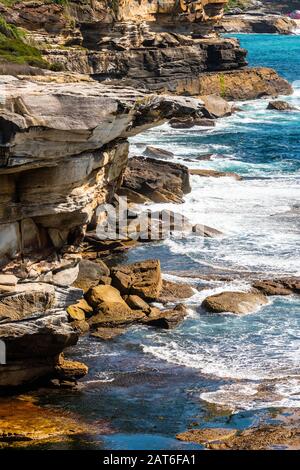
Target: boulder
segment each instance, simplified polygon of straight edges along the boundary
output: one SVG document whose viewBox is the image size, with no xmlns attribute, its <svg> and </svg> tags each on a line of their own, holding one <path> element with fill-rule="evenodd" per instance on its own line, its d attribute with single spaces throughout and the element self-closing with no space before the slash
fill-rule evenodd
<svg viewBox="0 0 300 470">
<path fill-rule="evenodd" d="M 179 300 L 190 298 L 194 295 L 194 289 L 189 285 L 184 283 L 180 283 L 164 280 L 162 282 L 162 289 L 158 301 L 162 303 L 175 302 Z"/>
<path fill-rule="evenodd" d="M 245 314 L 250 313 L 256 310 L 262 306 L 268 303 L 267 298 L 262 294 L 258 292 L 234 292 L 229 291 L 207 297 L 202 303 L 202 307 L 206 310 L 213 313 L 217 313 L 230 312 L 236 314 Z"/>
<path fill-rule="evenodd" d="M 205 225 L 199 224 L 195 224 L 197 225 L 193 226 L 192 231 L 195 235 L 203 237 L 211 238 L 215 238 L 223 235 L 224 234 L 220 231 L 214 228 Z"/>
<path fill-rule="evenodd" d="M 111 286 L 100 285 L 93 288 L 86 295 L 88 302 L 94 309 L 94 315 L 90 318 L 89 323 L 92 328 L 109 326 L 109 327 L 114 326 L 133 323 L 143 317 L 144 313 L 140 311 L 137 312 L 132 310 L 126 303 L 117 289 Z"/>
<path fill-rule="evenodd" d="M 153 307 L 151 312 L 143 321 L 143 323 L 157 328 L 166 329 L 171 329 L 175 328 L 183 321 L 187 314 L 187 308 L 182 304 L 178 304 L 174 309 L 166 310 L 162 311 Z"/>
<path fill-rule="evenodd" d="M 62 354 L 59 359 L 59 362 L 55 368 L 56 376 L 61 380 L 76 381 L 82 378 L 88 374 L 88 367 L 84 364 L 80 362 L 74 361 L 66 360 Z"/>
<path fill-rule="evenodd" d="M 137 295 L 146 300 L 155 300 L 159 298 L 162 287 L 161 269 L 159 260 L 149 260 L 140 262 L 129 265 L 119 266 L 112 268 L 111 272 L 112 278 L 112 284 L 124 295 Z"/>
<path fill-rule="evenodd" d="M 222 118 L 220 117 L 230 116 L 232 113 L 232 107 L 226 100 L 221 97 L 217 95 L 207 95 L 199 97 L 204 104 L 204 108 L 202 111 L 205 117 L 211 119 Z"/>
<path fill-rule="evenodd" d="M 147 146 L 144 152 L 143 153 L 145 156 L 154 158 L 163 159 L 169 159 L 173 157 L 174 157 L 174 153 L 170 151 L 163 149 L 151 146 Z"/>
<path fill-rule="evenodd" d="M 204 169 L 190 169 L 189 171 L 191 175 L 195 175 L 203 177 L 213 177 L 217 178 L 224 177 L 231 177 L 237 180 L 242 180 L 241 176 L 235 173 L 231 172 L 222 172 L 214 170 Z"/>
<path fill-rule="evenodd" d="M 169 123 L 172 128 L 177 129 L 186 129 L 193 128 L 195 125 L 194 119 L 192 118 L 188 118 L 184 119 L 172 118 Z"/>
<path fill-rule="evenodd" d="M 88 260 L 81 260 L 79 264 L 79 271 L 78 276 L 76 280 L 73 285 L 78 288 L 82 289 L 85 294 L 89 289 L 98 285 L 101 281 L 105 280 L 105 283 L 109 282 L 110 271 L 106 264 L 102 260 L 97 260 L 97 262 L 93 262 Z"/>
<path fill-rule="evenodd" d="M 125 296 L 124 299 L 129 307 L 133 310 L 140 310 L 146 313 L 150 312 L 151 308 L 148 303 L 147 303 L 140 297 L 136 295 L 127 295 L 129 296 Z"/>
<path fill-rule="evenodd" d="M 67 308 L 67 312 L 71 321 L 74 320 L 78 321 L 82 321 L 85 320 L 86 316 L 91 316 L 93 313 L 93 308 L 87 303 L 85 299 L 81 299 L 77 304 L 72 305 Z"/>
<path fill-rule="evenodd" d="M 300 280 L 297 278 L 282 278 L 284 279 L 264 280 L 259 280 L 254 283 L 253 287 L 261 292 L 265 295 L 269 296 L 278 295 L 283 295 L 300 294 Z"/>
<path fill-rule="evenodd" d="M 135 192 L 155 202 L 161 203 L 170 202 L 179 203 L 183 201 L 183 196 L 191 191 L 188 168 L 183 165 L 151 158 L 141 157 L 132 157 L 129 161 L 123 177 L 122 190 L 125 188 Z"/>
<path fill-rule="evenodd" d="M 287 102 L 285 101 L 279 100 L 277 101 L 273 101 L 269 102 L 267 109 L 270 110 L 281 111 L 285 112 L 286 111 L 300 111 L 299 109 L 293 106 Z"/>
</svg>

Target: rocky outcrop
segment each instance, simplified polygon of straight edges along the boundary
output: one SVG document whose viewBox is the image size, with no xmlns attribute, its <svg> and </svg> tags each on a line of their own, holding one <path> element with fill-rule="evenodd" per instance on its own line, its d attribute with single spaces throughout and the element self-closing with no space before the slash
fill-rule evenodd
<svg viewBox="0 0 300 470">
<path fill-rule="evenodd" d="M 2 128 L 0 167 L 0 263 L 20 253 L 26 254 L 52 246 L 59 250 L 66 242 L 74 243 L 81 238 L 84 228 L 92 219 L 96 208 L 102 203 L 109 202 L 119 185 L 127 163 L 128 153 L 127 137 L 178 115 L 201 114 L 202 103 L 191 98 L 173 98 L 149 95 L 130 89 L 122 89 L 100 85 L 95 82 L 82 82 L 61 84 L 25 81 L 2 77 L 0 85 L 2 100 L 0 107 L 0 117 Z"/>
<path fill-rule="evenodd" d="M 254 13 L 250 15 L 246 13 L 235 15 L 227 15 L 223 17 L 220 25 L 217 25 L 217 30 L 228 33 L 238 33 L 281 34 L 287 34 L 285 35 L 293 34 L 297 28 L 297 23 L 289 17 L 271 14 L 266 12 L 258 15 Z"/>
<path fill-rule="evenodd" d="M 285 112 L 288 111 L 300 111 L 299 109 L 293 106 L 287 102 L 285 101 L 280 100 L 276 101 L 273 101 L 269 102 L 267 109 L 270 110 Z"/>
<path fill-rule="evenodd" d="M 222 293 L 210 296 L 205 299 L 202 304 L 202 307 L 206 310 L 213 313 L 218 313 L 229 312 L 237 314 L 243 314 L 250 313 L 254 311 L 263 305 L 267 304 L 267 299 L 263 294 L 256 292 L 222 292 Z"/>
<path fill-rule="evenodd" d="M 120 194 L 133 197 L 133 193 L 138 194 L 154 202 L 170 202 L 179 203 L 183 202 L 183 196 L 191 191 L 189 180 L 188 168 L 183 165 L 153 158 L 139 157 L 133 157 L 128 161 L 128 165 L 124 173 Z"/>
</svg>

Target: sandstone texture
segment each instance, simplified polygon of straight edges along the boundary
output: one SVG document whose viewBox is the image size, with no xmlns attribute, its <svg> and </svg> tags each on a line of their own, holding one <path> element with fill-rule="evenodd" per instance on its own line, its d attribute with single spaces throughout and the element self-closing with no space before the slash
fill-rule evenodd
<svg viewBox="0 0 300 470">
<path fill-rule="evenodd" d="M 266 297 L 262 294 L 254 292 L 229 292 L 229 291 L 207 297 L 202 303 L 202 307 L 206 310 L 213 313 L 217 313 L 230 312 L 236 314 L 245 314 L 253 312 L 259 308 L 267 303 Z"/>
</svg>

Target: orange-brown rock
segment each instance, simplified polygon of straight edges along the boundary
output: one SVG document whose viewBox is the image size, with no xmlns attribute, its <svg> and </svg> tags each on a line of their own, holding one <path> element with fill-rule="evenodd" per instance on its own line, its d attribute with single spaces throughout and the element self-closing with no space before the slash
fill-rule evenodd
<svg viewBox="0 0 300 470">
<path fill-rule="evenodd" d="M 113 285 L 124 295 L 137 295 L 146 300 L 154 300 L 158 299 L 162 288 L 162 283 L 160 263 L 158 260 L 146 260 L 148 261 L 139 262 L 129 265 L 119 266 L 112 268 L 111 272 Z"/>
</svg>

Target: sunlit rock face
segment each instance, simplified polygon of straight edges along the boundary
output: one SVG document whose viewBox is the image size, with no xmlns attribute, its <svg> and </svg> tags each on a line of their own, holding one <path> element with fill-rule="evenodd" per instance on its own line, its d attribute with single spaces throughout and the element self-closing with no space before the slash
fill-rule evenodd
<svg viewBox="0 0 300 470">
<path fill-rule="evenodd" d="M 154 1 L 148 0 L 135 1 L 129 0 L 122 0 L 119 2 L 118 13 L 118 19 L 123 20 L 137 19 L 140 20 L 156 20 L 159 18 L 168 22 L 177 21 L 199 22 L 214 21 L 218 21 L 223 14 L 224 8 L 228 0 L 158 0 Z"/>
</svg>

